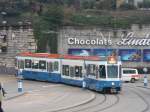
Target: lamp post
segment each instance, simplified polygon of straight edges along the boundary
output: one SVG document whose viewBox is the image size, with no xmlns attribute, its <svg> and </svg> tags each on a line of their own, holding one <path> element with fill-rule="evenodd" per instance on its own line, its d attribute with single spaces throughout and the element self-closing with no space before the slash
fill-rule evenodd
<svg viewBox="0 0 150 112">
<path fill-rule="evenodd" d="M 147 74 L 146 74 L 148 70 L 147 68 L 143 68 L 144 74 L 145 72 L 144 77 L 144 87 L 147 87 L 148 83 Z"/>
<path fill-rule="evenodd" d="M 23 91 L 23 85 L 22 81 L 23 83 L 22 78 L 22 69 L 19 69 L 18 72 L 18 77 L 17 75 L 18 83 L 18 91 L 19 93 Z"/>
</svg>

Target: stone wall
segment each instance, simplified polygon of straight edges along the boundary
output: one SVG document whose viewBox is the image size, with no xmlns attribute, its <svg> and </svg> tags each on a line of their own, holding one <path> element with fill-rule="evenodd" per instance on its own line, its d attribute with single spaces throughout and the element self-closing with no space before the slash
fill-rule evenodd
<svg viewBox="0 0 150 112">
<path fill-rule="evenodd" d="M 5 68 L 14 68 L 15 66 L 15 57 L 18 53 L 27 51 L 31 52 L 35 52 L 36 48 L 36 42 L 33 35 L 33 30 L 30 28 L 26 28 L 19 26 L 21 27 L 7 27 L 7 28 L 5 27 L 1 27 L 0 32 L 0 38 L 1 36 L 0 41 L 0 67 L 1 69 L 7 67 Z M 7 50 L 6 51 L 2 51 L 1 49 L 4 45 L 2 44 L 5 43 L 5 46 Z M 7 38 L 4 41 L 3 37 Z M 2 71 L 7 71 L 8 70 L 4 70 Z M 0 70 L 1 73 L 2 70 Z"/>
<path fill-rule="evenodd" d="M 111 45 L 69 45 L 68 42 L 68 38 L 72 38 L 85 39 L 89 39 L 89 40 L 98 38 L 102 39 L 101 35 L 101 31 L 105 38 L 109 38 L 109 36 L 110 36 L 113 43 L 119 42 L 122 37 L 122 35 L 125 35 L 129 33 L 130 32 L 134 32 L 134 37 L 137 38 L 145 38 L 150 32 L 150 26 L 146 26 L 132 25 L 133 26 L 129 29 L 121 29 L 113 30 L 108 28 L 92 27 L 78 27 L 66 26 L 61 29 L 58 38 L 58 53 L 64 54 L 68 53 L 68 49 L 71 48 L 89 48 L 93 49 L 94 48 L 104 48 L 125 49 L 150 49 L 150 46 L 137 46 L 133 45 L 129 46 L 119 46 L 115 44 Z M 124 62 L 123 65 L 125 67 L 141 67 L 145 66 L 146 67 L 150 67 L 150 63 L 146 63 L 141 61 L 142 62 Z"/>
</svg>

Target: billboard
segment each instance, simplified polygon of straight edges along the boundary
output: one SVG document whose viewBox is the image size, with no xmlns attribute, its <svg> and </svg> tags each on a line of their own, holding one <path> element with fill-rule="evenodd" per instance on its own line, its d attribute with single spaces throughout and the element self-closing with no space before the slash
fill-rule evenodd
<svg viewBox="0 0 150 112">
<path fill-rule="evenodd" d="M 116 55 L 117 54 L 116 49 L 93 49 L 93 55 L 96 56 L 107 56 Z"/>
<path fill-rule="evenodd" d="M 117 56 L 117 50 L 115 49 L 107 49 L 106 52 L 106 56 Z"/>
<path fill-rule="evenodd" d="M 96 56 L 106 56 L 106 49 L 93 49 L 93 55 Z"/>
<path fill-rule="evenodd" d="M 121 61 L 125 61 L 134 62 L 140 62 L 141 60 L 141 50 L 137 49 L 119 49 L 119 56 L 121 57 Z"/>
<path fill-rule="evenodd" d="M 91 54 L 91 49 L 87 49 L 81 48 L 82 49 L 73 48 L 72 49 L 68 49 L 68 54 L 78 56 L 90 56 Z"/>
<path fill-rule="evenodd" d="M 144 49 L 143 52 L 143 61 L 146 62 L 150 62 L 150 49 Z"/>
</svg>

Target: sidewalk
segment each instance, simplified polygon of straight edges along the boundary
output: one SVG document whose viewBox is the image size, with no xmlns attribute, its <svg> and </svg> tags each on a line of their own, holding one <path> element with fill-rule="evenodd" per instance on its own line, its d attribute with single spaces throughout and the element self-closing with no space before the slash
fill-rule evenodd
<svg viewBox="0 0 150 112">
<path fill-rule="evenodd" d="M 18 92 L 18 88 L 17 81 L 16 77 L 15 77 L 12 75 L 2 75 L 1 73 L 0 77 L 0 81 L 2 84 L 2 85 L 6 92 L 7 93 L 3 99 L 5 100 L 3 101 L 8 100 L 9 100 L 17 97 L 26 94 L 23 92 Z"/>
</svg>

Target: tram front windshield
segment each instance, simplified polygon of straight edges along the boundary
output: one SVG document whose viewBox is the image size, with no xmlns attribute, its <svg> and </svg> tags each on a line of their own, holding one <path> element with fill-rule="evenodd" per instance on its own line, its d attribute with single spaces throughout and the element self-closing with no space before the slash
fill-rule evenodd
<svg viewBox="0 0 150 112">
<path fill-rule="evenodd" d="M 116 65 L 108 65 L 107 68 L 107 72 L 108 78 L 118 78 L 118 66 Z"/>
</svg>

